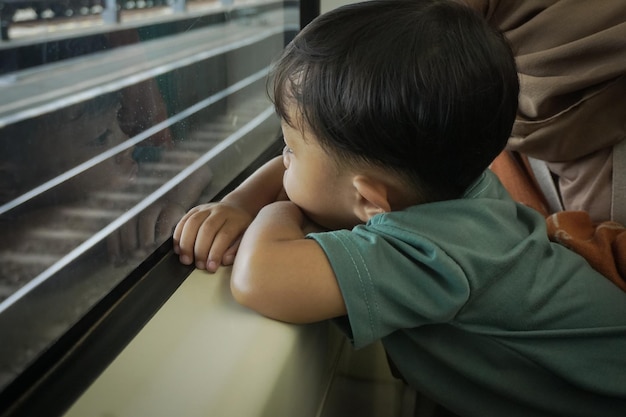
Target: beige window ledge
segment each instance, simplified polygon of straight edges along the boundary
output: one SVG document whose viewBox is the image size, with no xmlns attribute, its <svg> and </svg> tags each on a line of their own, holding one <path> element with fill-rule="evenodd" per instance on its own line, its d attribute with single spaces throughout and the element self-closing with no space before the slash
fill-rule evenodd
<svg viewBox="0 0 626 417">
<path fill-rule="evenodd" d="M 66 417 L 110 416 L 121 417 L 197 416 L 242 417 L 265 416 L 316 416 L 330 383 L 332 367 L 340 350 L 338 338 L 327 323 L 302 326 L 291 325 L 267 319 L 237 304 L 232 298 L 229 287 L 230 268 L 221 268 L 215 275 L 198 270 L 194 271 L 174 294 L 116 359 L 67 412 Z"/>
</svg>

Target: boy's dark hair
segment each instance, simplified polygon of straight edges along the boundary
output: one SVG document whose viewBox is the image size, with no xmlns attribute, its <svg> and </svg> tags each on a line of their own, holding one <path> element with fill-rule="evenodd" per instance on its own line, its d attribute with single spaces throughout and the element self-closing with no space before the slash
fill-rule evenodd
<svg viewBox="0 0 626 417">
<path fill-rule="evenodd" d="M 381 0 L 347 5 L 320 16 L 303 29 L 288 46 L 273 71 L 273 99 L 279 116 L 293 125 L 287 112 L 294 99 L 306 123 L 324 148 L 341 161 L 371 163 L 397 172 L 412 184 L 426 201 L 458 197 L 487 167 L 504 147 L 509 137 L 517 109 L 519 86 L 513 55 L 503 36 L 472 10 L 458 2 L 445 0 Z"/>
</svg>

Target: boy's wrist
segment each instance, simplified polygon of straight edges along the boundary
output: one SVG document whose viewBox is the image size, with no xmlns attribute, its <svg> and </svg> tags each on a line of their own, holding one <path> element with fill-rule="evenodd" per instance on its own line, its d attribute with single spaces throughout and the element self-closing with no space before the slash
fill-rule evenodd
<svg viewBox="0 0 626 417">
<path fill-rule="evenodd" d="M 232 207 L 240 209 L 248 213 L 252 218 L 256 217 L 260 208 L 258 208 L 244 197 L 240 195 L 235 190 L 224 197 L 220 202 Z"/>
<path fill-rule="evenodd" d="M 256 217 L 260 210 L 264 207 L 277 201 L 289 201 L 287 196 L 281 186 L 281 190 L 276 195 L 268 196 L 265 198 L 259 197 L 258 193 L 253 193 L 248 190 L 243 190 L 235 189 L 221 200 L 222 203 L 239 208 L 249 213 L 252 217 Z"/>
</svg>

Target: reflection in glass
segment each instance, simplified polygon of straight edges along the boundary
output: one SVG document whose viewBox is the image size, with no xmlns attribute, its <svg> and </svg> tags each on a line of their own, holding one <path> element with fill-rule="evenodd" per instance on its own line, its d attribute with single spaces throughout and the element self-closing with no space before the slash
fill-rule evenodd
<svg viewBox="0 0 626 417">
<path fill-rule="evenodd" d="M 198 16 L 177 15 L 171 22 L 119 31 L 104 28 L 100 34 L 76 38 L 61 44 L 76 46 L 76 55 L 20 68 L 25 51 L 13 50 L 13 69 L 5 68 L 0 76 L 0 295 L 0 391 L 50 344 L 61 335 L 171 236 L 172 228 L 187 209 L 201 201 L 209 201 L 276 140 L 280 127 L 266 93 L 266 77 L 272 60 L 280 53 L 286 40 L 297 30 L 297 5 L 278 1 L 247 1 Z"/>
</svg>

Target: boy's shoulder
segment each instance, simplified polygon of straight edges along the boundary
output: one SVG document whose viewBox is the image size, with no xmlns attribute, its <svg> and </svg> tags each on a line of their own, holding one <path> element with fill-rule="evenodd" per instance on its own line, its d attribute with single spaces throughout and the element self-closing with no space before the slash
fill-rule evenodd
<svg viewBox="0 0 626 417">
<path fill-rule="evenodd" d="M 530 222 L 537 227 L 545 229 L 545 222 L 542 216 L 536 211 L 514 201 L 495 174 L 489 170 L 485 170 L 467 189 L 459 198 L 412 206 L 400 211 L 385 213 L 375 216 L 367 223 L 366 227 L 371 227 L 375 229 L 398 222 L 408 229 L 415 228 L 422 231 L 430 229 L 431 224 L 436 231 L 443 225 L 448 225 L 455 228 L 463 226 L 463 228 L 473 227 L 482 222 L 487 223 L 482 226 L 483 230 L 493 227 L 501 228 L 508 224 L 516 224 L 521 221 L 526 224 Z M 494 222 L 494 215 L 498 221 Z"/>
</svg>

